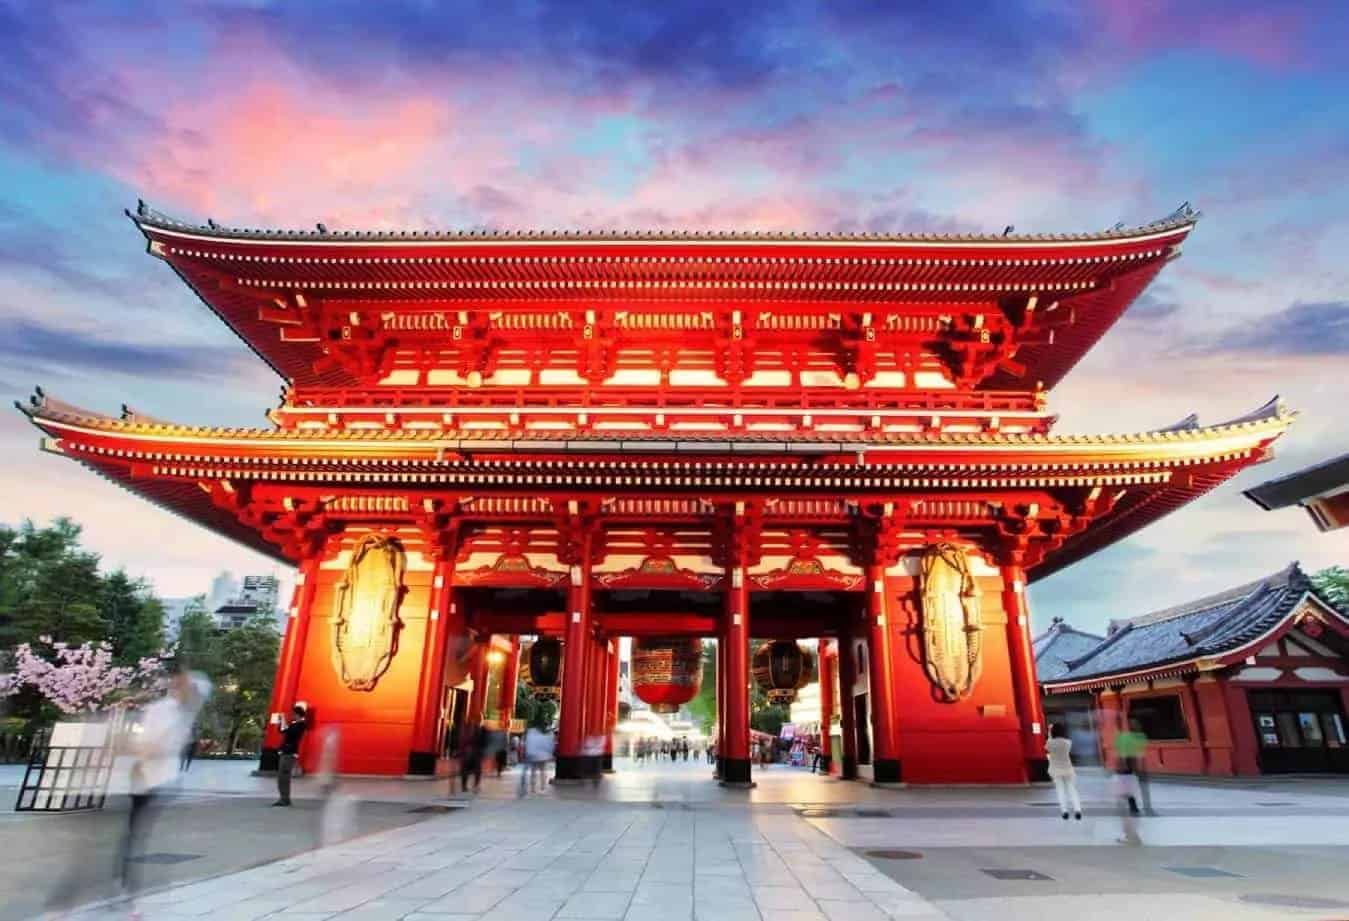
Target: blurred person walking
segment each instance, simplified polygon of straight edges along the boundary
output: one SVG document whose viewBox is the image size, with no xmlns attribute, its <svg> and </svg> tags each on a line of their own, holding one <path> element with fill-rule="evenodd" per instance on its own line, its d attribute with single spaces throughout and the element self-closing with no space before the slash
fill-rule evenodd
<svg viewBox="0 0 1349 921">
<path fill-rule="evenodd" d="M 1131 721 L 1128 728 L 1118 732 L 1115 742 L 1115 775 L 1112 782 L 1121 817 L 1123 834 L 1118 842 L 1137 846 L 1142 843 L 1137 828 L 1137 817 L 1141 814 L 1140 801 L 1144 798 L 1139 774 L 1140 766 L 1146 756 L 1147 739 L 1136 721 Z"/>
<path fill-rule="evenodd" d="M 475 729 L 471 730 L 461 758 L 460 773 L 462 793 L 467 793 L 469 789 L 469 778 L 473 778 L 473 789 L 476 794 L 480 786 L 482 770 L 482 763 L 488 742 L 488 733 L 485 727 L 479 724 Z"/>
<path fill-rule="evenodd" d="M 1129 771 L 1135 778 L 1133 794 L 1129 798 L 1129 807 L 1132 814 L 1136 816 L 1142 814 L 1150 816 L 1154 815 L 1151 803 L 1147 772 L 1147 752 L 1149 741 L 1138 720 L 1130 719 L 1126 730 L 1119 733 L 1116 738 L 1116 753 L 1118 758 L 1128 764 Z"/>
<path fill-rule="evenodd" d="M 283 715 L 277 724 L 283 738 L 279 752 L 277 775 L 278 800 L 271 805 L 275 807 L 290 807 L 292 781 L 302 740 L 308 728 L 305 705 L 297 703 L 292 708 L 292 720 L 287 722 Z"/>
<path fill-rule="evenodd" d="M 1082 817 L 1082 810 L 1079 792 L 1077 788 L 1075 770 L 1070 756 L 1071 741 L 1064 725 L 1059 722 L 1050 726 L 1050 739 L 1045 743 L 1048 760 L 1048 773 L 1054 785 L 1063 820 L 1069 820 L 1070 806 L 1074 818 L 1080 821 Z"/>
<path fill-rule="evenodd" d="M 336 727 L 330 727 L 319 732 L 320 746 L 317 775 L 322 804 L 319 815 L 317 834 L 319 848 L 339 843 L 349 837 L 355 825 L 355 799 L 341 792 L 338 777 L 338 769 L 340 761 L 340 730 Z"/>
<path fill-rule="evenodd" d="M 524 739 L 524 756 L 521 762 L 521 774 L 518 794 L 521 798 L 537 789 L 540 793 L 547 788 L 547 763 L 552 760 L 554 751 L 553 737 L 537 724 L 533 724 L 527 729 Z"/>
<path fill-rule="evenodd" d="M 141 854 L 159 808 L 161 795 L 178 779 L 182 762 L 181 757 L 197 716 L 212 691 L 211 683 L 200 673 L 178 672 L 171 680 L 168 694 L 145 707 L 137 731 L 133 732 L 129 747 L 134 759 L 130 772 L 131 790 L 128 822 L 120 846 L 120 881 L 124 892 L 132 897 L 140 887 L 140 873 L 133 870 L 134 854 Z"/>
<path fill-rule="evenodd" d="M 196 726 L 194 725 L 189 732 L 188 740 L 181 753 L 180 772 L 187 773 L 190 768 L 195 755 L 198 743 Z"/>
<path fill-rule="evenodd" d="M 598 787 L 601 777 L 602 758 L 604 746 L 604 737 L 597 734 L 588 735 L 583 739 L 582 746 L 583 769 L 593 787 Z"/>
<path fill-rule="evenodd" d="M 491 736 L 492 751 L 496 777 L 500 778 L 508 765 L 508 732 L 504 729 L 497 729 L 492 731 Z"/>
</svg>

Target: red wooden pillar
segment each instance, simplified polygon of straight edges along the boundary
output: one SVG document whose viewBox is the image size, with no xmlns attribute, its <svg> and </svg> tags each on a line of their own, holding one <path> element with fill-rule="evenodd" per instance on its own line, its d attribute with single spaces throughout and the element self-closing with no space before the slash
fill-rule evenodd
<svg viewBox="0 0 1349 921">
<path fill-rule="evenodd" d="M 749 694 L 749 594 L 743 566 L 737 561 L 727 569 L 726 609 L 721 633 L 725 641 L 726 688 L 724 751 L 721 763 L 721 784 L 746 786 L 751 784 L 749 721 L 750 717 Z"/>
<path fill-rule="evenodd" d="M 276 771 L 278 764 L 278 752 L 281 741 L 280 733 L 274 721 L 277 714 L 284 714 L 288 720 L 295 701 L 311 617 L 311 610 L 317 587 L 320 559 L 317 553 L 302 562 L 298 570 L 285 632 L 279 653 L 276 677 L 269 707 L 269 715 L 259 767 L 262 771 Z"/>
<path fill-rule="evenodd" d="M 602 755 L 594 753 L 594 740 L 605 733 L 605 722 L 604 707 L 607 699 L 606 678 L 608 672 L 606 657 L 606 641 L 601 638 L 592 638 L 587 652 L 586 719 L 585 735 L 588 761 L 586 767 L 588 776 L 600 770 Z"/>
<path fill-rule="evenodd" d="M 474 642 L 474 647 L 471 673 L 473 686 L 470 696 L 465 731 L 476 732 L 483 719 L 488 690 L 490 666 L 489 654 L 492 648 L 490 635 Z"/>
<path fill-rule="evenodd" d="M 717 749 L 714 767 L 714 778 L 721 779 L 721 765 L 725 750 L 725 738 L 726 716 L 725 710 L 726 696 L 725 678 L 726 672 L 724 630 L 723 635 L 718 637 L 716 641 L 716 667 L 715 671 L 716 687 L 716 743 Z"/>
<path fill-rule="evenodd" d="M 1261 774 L 1258 756 L 1259 750 L 1259 740 L 1256 734 L 1253 716 L 1250 709 L 1247 691 L 1239 685 L 1232 682 L 1225 676 L 1219 675 L 1218 680 L 1222 688 L 1227 712 L 1227 721 L 1232 737 L 1232 749 L 1233 773 L 1237 776 L 1257 776 Z"/>
<path fill-rule="evenodd" d="M 444 690 L 444 674 L 450 630 L 457 618 L 452 585 L 454 554 L 452 550 L 436 561 L 427 621 L 407 771 L 411 775 L 435 775 L 440 753 L 439 731 Z"/>
<path fill-rule="evenodd" d="M 1030 629 L 1030 620 L 1025 595 L 1026 584 L 1025 573 L 1019 565 L 1010 564 L 1000 567 L 1003 582 L 1002 599 L 1007 621 L 1006 632 L 1015 702 L 1020 721 L 1023 757 L 1028 781 L 1048 780 L 1043 707 L 1036 672 Z"/>
<path fill-rule="evenodd" d="M 606 661 L 607 667 L 605 705 L 605 744 L 601 768 L 609 774 L 614 771 L 613 761 L 614 757 L 614 735 L 618 719 L 618 696 L 620 676 L 620 657 L 619 640 L 614 638 L 607 641 L 606 647 L 607 651 Z"/>
<path fill-rule="evenodd" d="M 577 536 L 576 559 L 570 570 L 567 619 L 564 635 L 564 654 L 556 765 L 556 778 L 563 781 L 583 779 L 582 746 L 586 729 L 586 663 L 591 631 L 591 556 L 594 535 L 588 530 L 584 530 Z"/>
<path fill-rule="evenodd" d="M 1211 754 L 1209 746 L 1207 729 L 1202 706 L 1195 685 L 1195 674 L 1184 677 L 1186 694 L 1184 708 L 1188 713 L 1188 723 L 1199 750 L 1202 775 L 1211 775 Z"/>
<path fill-rule="evenodd" d="M 820 685 L 820 743 L 821 763 L 825 774 L 831 773 L 832 751 L 832 741 L 830 732 L 834 707 L 834 683 L 833 679 L 834 661 L 829 654 L 829 640 L 821 638 L 818 644 L 818 678 Z"/>
<path fill-rule="evenodd" d="M 887 612 L 887 596 L 883 566 L 874 564 L 867 567 L 868 596 L 867 604 L 869 683 L 873 749 L 873 784 L 894 784 L 903 781 L 895 707 L 894 668 L 892 635 Z"/>
<path fill-rule="evenodd" d="M 860 729 L 856 725 L 855 690 L 857 675 L 853 636 L 850 631 L 845 631 L 838 639 L 838 665 L 840 681 L 840 716 L 842 743 L 840 779 L 852 780 L 857 778 L 857 733 Z"/>
<path fill-rule="evenodd" d="M 521 644 L 518 636 L 512 636 L 511 641 L 511 648 L 504 662 L 499 688 L 498 703 L 499 717 L 503 724 L 503 730 L 508 734 L 515 709 L 518 687 L 518 681 L 521 652 Z"/>
</svg>

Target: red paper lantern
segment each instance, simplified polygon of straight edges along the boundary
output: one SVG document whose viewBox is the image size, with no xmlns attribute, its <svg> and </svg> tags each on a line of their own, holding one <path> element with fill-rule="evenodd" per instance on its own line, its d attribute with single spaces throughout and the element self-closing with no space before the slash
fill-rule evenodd
<svg viewBox="0 0 1349 921">
<path fill-rule="evenodd" d="M 531 646 L 525 659 L 524 677 L 534 696 L 537 700 L 556 700 L 560 698 L 563 649 L 562 643 L 554 638 L 543 637 L 535 641 Z"/>
<path fill-rule="evenodd" d="M 814 656 L 792 641 L 764 642 L 755 649 L 752 660 L 752 675 L 771 703 L 782 705 L 789 704 L 795 700 L 797 690 L 807 684 L 812 678 L 814 670 Z"/>
<path fill-rule="evenodd" d="M 703 671 L 701 639 L 694 638 L 677 638 L 637 639 L 633 642 L 631 657 L 632 683 L 633 692 L 656 713 L 676 713 L 680 707 L 693 699 L 700 691 Z"/>
</svg>

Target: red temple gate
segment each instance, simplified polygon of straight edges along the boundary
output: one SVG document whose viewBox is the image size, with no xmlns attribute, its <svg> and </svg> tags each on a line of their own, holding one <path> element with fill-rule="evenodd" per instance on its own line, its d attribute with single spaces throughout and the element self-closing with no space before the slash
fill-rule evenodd
<svg viewBox="0 0 1349 921">
<path fill-rule="evenodd" d="M 288 385 L 267 430 L 173 426 L 128 410 L 113 419 L 39 395 L 25 409 L 51 449 L 218 532 L 299 567 L 271 710 L 305 700 L 318 723 L 344 729 L 343 771 L 388 774 L 436 772 L 453 734 L 482 715 L 491 636 L 550 635 L 564 640 L 558 777 L 578 775 L 585 738 L 611 735 L 617 712 L 617 637 L 717 636 L 722 781 L 749 782 L 749 638 L 821 638 L 830 709 L 837 676 L 842 774 L 880 782 L 1023 782 L 1043 772 L 1043 726 L 1029 637 L 1025 585 L 1129 534 L 1263 459 L 1292 418 L 1275 402 L 1242 419 L 1202 428 L 1192 420 L 1140 435 L 1053 436 L 1044 398 L 1179 250 L 1196 217 L 1188 208 L 1148 226 L 1081 235 L 1019 236 L 684 234 L 485 234 L 266 232 L 186 225 L 142 208 L 133 217 L 150 246 Z M 264 767 L 279 740 L 269 732 Z"/>
</svg>

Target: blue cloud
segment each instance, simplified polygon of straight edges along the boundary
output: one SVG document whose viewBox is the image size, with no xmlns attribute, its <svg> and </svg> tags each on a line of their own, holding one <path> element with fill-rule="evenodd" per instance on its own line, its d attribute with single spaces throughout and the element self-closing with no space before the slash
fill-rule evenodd
<svg viewBox="0 0 1349 921">
<path fill-rule="evenodd" d="M 1219 334 L 1209 345 L 1211 352 L 1234 351 L 1274 355 L 1313 356 L 1349 355 L 1349 301 L 1330 301 L 1326 302 L 1296 303 L 1279 312 L 1257 318 Z"/>
<path fill-rule="evenodd" d="M 257 361 L 242 344 L 234 348 L 217 346 L 170 344 L 153 341 L 137 342 L 118 342 L 87 332 L 53 327 L 33 320 L 16 320 L 0 324 L 0 364 L 11 369 L 19 368 L 36 375 L 74 371 L 101 372 L 168 381 L 184 379 L 205 380 L 227 378 L 247 370 Z M 1 305 L 0 311 L 11 313 Z"/>
</svg>

